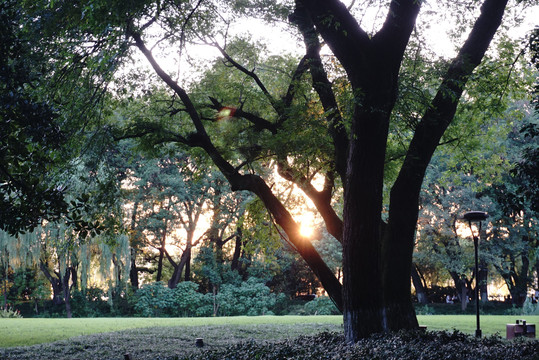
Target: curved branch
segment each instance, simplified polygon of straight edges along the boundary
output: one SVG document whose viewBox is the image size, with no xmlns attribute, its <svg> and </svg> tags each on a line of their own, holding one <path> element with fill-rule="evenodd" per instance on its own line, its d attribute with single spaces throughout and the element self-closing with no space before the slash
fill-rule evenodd
<svg viewBox="0 0 539 360">
<path fill-rule="evenodd" d="M 287 166 L 282 161 L 277 163 L 277 170 L 281 177 L 297 185 L 313 202 L 315 206 L 324 220 L 327 230 L 331 235 L 342 244 L 343 221 L 336 213 L 331 205 L 331 193 L 333 189 L 333 180 L 326 177 L 323 191 L 318 191 L 311 183 L 308 179 Z"/>
</svg>

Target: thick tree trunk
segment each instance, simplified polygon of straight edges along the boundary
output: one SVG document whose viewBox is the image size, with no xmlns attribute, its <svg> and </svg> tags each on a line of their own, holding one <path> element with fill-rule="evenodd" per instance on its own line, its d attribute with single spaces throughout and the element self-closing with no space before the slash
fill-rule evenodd
<svg viewBox="0 0 539 360">
<path fill-rule="evenodd" d="M 467 280 L 461 277 L 455 271 L 450 271 L 450 275 L 453 279 L 454 285 L 461 303 L 461 310 L 464 312 L 466 309 L 468 304 L 471 291 L 468 285 L 469 283 Z"/>
</svg>

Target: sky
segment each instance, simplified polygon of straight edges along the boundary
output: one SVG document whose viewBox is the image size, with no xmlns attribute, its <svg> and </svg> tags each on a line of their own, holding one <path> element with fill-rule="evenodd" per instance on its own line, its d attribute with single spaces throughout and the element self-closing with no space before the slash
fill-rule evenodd
<svg viewBox="0 0 539 360">
<path fill-rule="evenodd" d="M 267 24 L 260 20 L 250 18 L 248 19 L 238 19 L 232 23 L 229 31 L 229 35 L 243 35 L 250 34 L 254 40 L 258 40 L 268 44 L 269 55 L 288 54 L 296 54 L 299 58 L 304 52 L 303 44 L 297 34 L 292 34 L 288 24 Z M 445 16 L 448 10 L 438 7 L 436 1 L 431 1 L 424 4 L 418 17 L 418 25 L 425 24 L 430 27 L 426 32 L 425 43 L 438 55 L 448 59 L 455 56 L 460 46 L 468 34 L 467 30 L 456 44 L 453 44 L 448 35 L 453 30 L 457 28 L 454 18 Z M 524 10 L 511 12 L 511 7 L 506 13 L 506 17 L 513 16 L 519 16 L 524 19 L 519 26 L 511 26 L 509 32 L 511 38 L 523 38 L 535 27 L 539 26 L 539 1 L 536 6 L 531 6 Z M 168 56 L 158 55 L 156 57 L 163 68 L 170 72 L 177 73 L 179 69 L 181 73 L 176 75 L 178 79 L 188 78 L 196 73 L 185 61 L 181 61 L 178 66 L 179 55 L 178 51 L 169 51 Z M 386 13 L 378 9 L 370 8 L 355 16 L 366 31 L 373 33 L 382 25 Z M 220 55 L 216 49 L 206 45 L 190 46 L 187 50 L 191 57 L 195 57 L 200 64 L 209 64 Z M 474 14 L 462 13 L 462 16 L 473 16 Z M 325 48 L 322 53 L 329 54 L 329 49 Z M 356 8 L 360 5 L 356 4 Z"/>
</svg>

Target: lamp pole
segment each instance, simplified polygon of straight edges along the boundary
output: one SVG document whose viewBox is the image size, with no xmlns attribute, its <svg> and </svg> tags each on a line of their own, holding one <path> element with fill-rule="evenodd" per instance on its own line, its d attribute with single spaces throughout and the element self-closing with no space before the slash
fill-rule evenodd
<svg viewBox="0 0 539 360">
<path fill-rule="evenodd" d="M 464 214 L 463 217 L 464 220 L 468 221 L 474 244 L 475 266 L 475 292 L 476 314 L 476 330 L 475 335 L 478 339 L 482 336 L 482 332 L 480 328 L 479 300 L 479 280 L 478 257 L 478 253 L 479 239 L 481 232 L 481 222 L 486 219 L 489 215 L 485 212 L 479 211 L 472 211 Z M 472 226 L 472 222 L 478 222 L 478 232 L 477 237 L 474 233 Z"/>
</svg>

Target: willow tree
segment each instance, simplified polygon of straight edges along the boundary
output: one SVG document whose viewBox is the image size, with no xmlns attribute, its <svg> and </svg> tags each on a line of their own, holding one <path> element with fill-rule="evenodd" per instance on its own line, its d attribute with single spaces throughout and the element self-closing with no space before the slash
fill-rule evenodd
<svg viewBox="0 0 539 360">
<path fill-rule="evenodd" d="M 508 0 L 487 0 L 462 6 L 472 7 L 476 15 L 467 38 L 456 55 L 440 72 L 435 90 L 424 89 L 428 99 L 420 110 L 413 112 L 401 165 L 390 191 L 387 217 L 383 218 L 384 172 L 390 128 L 403 119 L 395 114 L 403 62 L 414 28 L 426 38 L 432 35 L 427 28 L 415 27 L 423 1 L 413 0 L 388 1 L 384 8 L 387 14 L 379 30 L 367 32 L 351 10 L 338 0 L 254 1 L 231 2 L 207 1 L 160 1 L 140 0 L 125 2 L 103 0 L 73 4 L 69 1 L 44 2 L 38 21 L 51 21 L 45 36 L 71 40 L 57 43 L 80 44 L 69 49 L 65 59 L 84 67 L 93 54 L 102 68 L 116 64 L 118 57 L 102 55 L 108 50 L 124 51 L 126 43 L 141 53 L 170 93 L 168 113 L 148 120 L 136 115 L 122 131 L 113 133 L 115 137 L 140 137 L 156 143 L 168 142 L 205 151 L 229 182 L 232 190 L 248 190 L 260 198 L 285 236 L 318 277 L 329 295 L 343 312 L 347 342 L 377 332 L 418 327 L 410 296 L 410 273 L 420 190 L 429 161 L 454 117 L 458 104 L 475 69 L 480 63 L 502 20 Z M 289 24 L 304 41 L 304 54 L 292 68 L 289 61 L 282 62 L 280 68 L 260 66 L 257 46 L 243 47 L 237 58 L 226 37 L 229 25 L 240 15 L 288 19 Z M 310 242 L 299 234 L 299 225 L 274 191 L 267 175 L 269 164 L 275 164 L 283 178 L 294 183 L 314 202 L 329 232 L 343 246 L 343 281 L 342 285 Z M 223 76 L 218 86 L 195 91 L 160 67 L 153 45 L 162 45 L 182 51 L 188 42 L 207 42 L 219 50 L 230 74 L 240 74 L 243 81 L 234 85 L 232 76 Z M 321 58 L 322 38 L 344 71 L 344 76 L 332 82 L 328 66 Z M 332 196 L 339 185 L 345 190 L 342 218 L 333 205 Z M 316 188 L 314 178 L 323 178 L 323 184 Z M 344 97 L 340 91 L 343 87 L 350 89 Z M 94 50 L 109 44 L 101 52 Z"/>
</svg>

